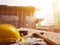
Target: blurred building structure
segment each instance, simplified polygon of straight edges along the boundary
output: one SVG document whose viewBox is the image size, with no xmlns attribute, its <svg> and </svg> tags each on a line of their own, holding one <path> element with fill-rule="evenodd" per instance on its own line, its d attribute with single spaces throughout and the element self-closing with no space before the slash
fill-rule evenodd
<svg viewBox="0 0 60 45">
<path fill-rule="evenodd" d="M 26 22 L 27 24 L 26 20 L 26 16 L 29 17 L 29 16 L 33 16 L 34 14 L 35 8 L 30 6 L 12 6 L 0 5 L 0 24 L 6 23 L 16 25 L 14 26 L 21 27 L 26 27 Z"/>
</svg>

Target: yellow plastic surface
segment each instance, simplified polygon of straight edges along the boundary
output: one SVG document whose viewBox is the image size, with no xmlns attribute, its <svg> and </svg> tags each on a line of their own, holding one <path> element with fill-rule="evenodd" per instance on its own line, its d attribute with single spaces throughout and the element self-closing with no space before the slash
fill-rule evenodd
<svg viewBox="0 0 60 45">
<path fill-rule="evenodd" d="M 0 24 L 0 42 L 12 42 L 18 40 L 20 40 L 20 35 L 18 29 L 15 29 L 17 28 L 12 25 L 8 24 Z"/>
</svg>

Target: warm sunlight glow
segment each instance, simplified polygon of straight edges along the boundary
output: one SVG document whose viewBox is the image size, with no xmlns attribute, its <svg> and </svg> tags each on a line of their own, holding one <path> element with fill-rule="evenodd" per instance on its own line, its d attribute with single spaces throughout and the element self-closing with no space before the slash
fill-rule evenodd
<svg viewBox="0 0 60 45">
<path fill-rule="evenodd" d="M 52 7 L 53 3 L 53 0 L 42 0 L 44 1 L 40 1 L 40 6 L 39 4 L 40 10 L 41 11 L 36 11 L 34 15 L 36 16 L 34 17 L 41 18 L 46 18 L 47 15 L 49 19 L 50 14 L 51 15 L 53 15 L 53 5 Z"/>
<path fill-rule="evenodd" d="M 60 13 L 60 0 L 57 2 L 59 2 L 58 5 L 58 9 Z"/>
<path fill-rule="evenodd" d="M 43 25 L 48 26 L 48 25 L 51 26 L 49 25 L 53 25 L 54 21 L 53 14 L 53 0 L 41 0 L 40 3 L 39 8 L 40 6 L 39 10 L 40 9 L 39 11 L 37 10 L 34 15 L 36 18 L 41 18 L 39 19 L 43 18 L 45 20 L 43 21 L 42 21 L 41 25 Z"/>
</svg>

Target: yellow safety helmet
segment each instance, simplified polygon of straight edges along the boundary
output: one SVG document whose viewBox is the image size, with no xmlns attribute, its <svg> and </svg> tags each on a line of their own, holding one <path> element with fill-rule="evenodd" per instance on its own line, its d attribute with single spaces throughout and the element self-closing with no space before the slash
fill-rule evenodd
<svg viewBox="0 0 60 45">
<path fill-rule="evenodd" d="M 16 30 L 16 27 L 10 24 L 0 24 L 0 42 L 13 42 L 17 40 L 20 40 L 21 39 L 20 34 L 18 30 L 17 28 Z"/>
</svg>

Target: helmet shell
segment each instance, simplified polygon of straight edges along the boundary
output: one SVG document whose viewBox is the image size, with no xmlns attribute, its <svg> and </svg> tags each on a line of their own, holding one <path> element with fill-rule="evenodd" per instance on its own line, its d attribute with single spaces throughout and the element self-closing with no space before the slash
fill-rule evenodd
<svg viewBox="0 0 60 45">
<path fill-rule="evenodd" d="M 17 28 L 14 26 L 10 24 L 0 24 L 0 42 L 13 42 L 17 40 L 20 40 L 20 34 Z"/>
</svg>

